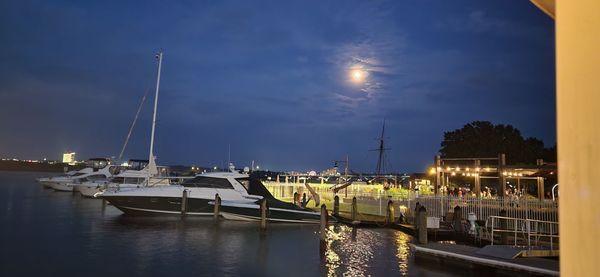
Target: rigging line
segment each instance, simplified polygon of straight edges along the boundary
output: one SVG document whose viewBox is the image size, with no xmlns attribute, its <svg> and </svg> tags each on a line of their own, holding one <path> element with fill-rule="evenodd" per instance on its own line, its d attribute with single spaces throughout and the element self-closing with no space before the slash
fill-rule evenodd
<svg viewBox="0 0 600 277">
<path fill-rule="evenodd" d="M 123 155 L 131 135 L 134 127 L 136 123 L 143 106 L 144 103 L 150 89 L 151 88 L 147 87 L 145 92 L 139 105 L 137 111 L 133 120 L 131 124 L 123 146 L 119 155 L 118 160 L 120 161 Z"/>
</svg>

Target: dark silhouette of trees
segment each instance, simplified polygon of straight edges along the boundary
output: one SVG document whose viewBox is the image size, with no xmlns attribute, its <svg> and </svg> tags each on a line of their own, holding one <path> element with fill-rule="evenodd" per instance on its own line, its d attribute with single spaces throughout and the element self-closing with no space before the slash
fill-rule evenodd
<svg viewBox="0 0 600 277">
<path fill-rule="evenodd" d="M 552 162 L 556 161 L 556 147 L 545 148 L 543 141 L 532 137 L 524 139 L 519 130 L 510 125 L 505 125 L 501 124 L 495 125 L 487 121 L 474 121 L 454 131 L 445 132 L 440 151 L 441 156 L 446 158 L 489 157 L 496 157 L 500 153 L 505 153 L 507 156 L 507 162 L 511 164 L 535 164 L 536 160 L 541 158 L 548 162 Z"/>
</svg>

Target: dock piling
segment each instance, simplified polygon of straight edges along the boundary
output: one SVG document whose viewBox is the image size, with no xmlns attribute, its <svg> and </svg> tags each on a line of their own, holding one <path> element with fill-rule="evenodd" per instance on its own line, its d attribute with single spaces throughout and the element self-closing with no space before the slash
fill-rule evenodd
<svg viewBox="0 0 600 277">
<path fill-rule="evenodd" d="M 333 215 L 337 217 L 339 216 L 339 196 L 337 195 L 335 195 L 334 200 L 334 202 Z"/>
<path fill-rule="evenodd" d="M 413 216 L 413 221 L 415 229 L 418 229 L 420 225 L 419 224 L 419 219 L 418 212 L 419 214 L 419 209 L 421 206 L 419 202 L 416 202 L 415 207 L 415 208 Z"/>
<path fill-rule="evenodd" d="M 321 206 L 320 225 L 321 241 L 325 241 L 326 239 L 326 229 L 328 222 L 328 215 L 327 211 L 326 206 L 327 205 L 323 204 Z"/>
<path fill-rule="evenodd" d="M 462 217 L 462 208 L 458 205 L 454 207 L 453 222 L 454 227 L 454 231 L 458 233 L 462 233 L 463 232 Z"/>
<path fill-rule="evenodd" d="M 261 230 L 266 230 L 267 220 L 267 204 L 266 199 L 262 199 L 261 201 L 260 208 L 261 215 L 260 226 Z"/>
<path fill-rule="evenodd" d="M 418 231 L 418 240 L 420 244 L 427 244 L 428 240 L 427 233 L 427 212 L 425 207 L 424 206 L 420 206 L 418 211 L 418 215 L 417 216 L 419 224 Z"/>
<path fill-rule="evenodd" d="M 507 232 L 508 228 L 508 220 L 506 219 L 500 219 L 500 227 L 503 231 L 500 233 L 501 237 L 501 244 L 506 245 L 508 245 L 508 235 L 509 233 Z M 503 217 L 507 217 L 507 211 L 504 209 L 502 209 L 499 214 L 499 216 Z M 493 237 L 492 240 L 494 239 Z"/>
<path fill-rule="evenodd" d="M 358 222 L 358 215 L 357 198 L 355 197 L 353 197 L 352 201 L 351 214 L 352 224 L 357 224 Z"/>
<path fill-rule="evenodd" d="M 184 216 L 185 216 L 187 212 L 188 196 L 188 191 L 185 189 L 184 188 L 181 202 L 181 215 Z"/>
<path fill-rule="evenodd" d="M 220 213 L 221 199 L 218 193 L 215 195 L 214 212 L 214 219 L 217 220 L 219 219 Z"/>
<path fill-rule="evenodd" d="M 394 223 L 395 221 L 395 217 L 393 205 L 393 201 L 392 200 L 388 200 L 387 209 L 387 224 L 390 225 Z"/>
</svg>

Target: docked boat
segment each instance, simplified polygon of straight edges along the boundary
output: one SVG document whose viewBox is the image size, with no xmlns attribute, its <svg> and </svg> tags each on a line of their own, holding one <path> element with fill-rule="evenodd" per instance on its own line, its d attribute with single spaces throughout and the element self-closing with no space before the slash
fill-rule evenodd
<svg viewBox="0 0 600 277">
<path fill-rule="evenodd" d="M 111 165 L 109 160 L 104 158 L 95 158 L 87 161 L 87 167 L 81 171 L 67 178 L 55 179 L 49 182 L 51 188 L 57 191 L 66 191 L 68 192 L 77 191 L 79 184 L 90 181 L 96 181 L 107 180 L 111 176 L 118 173 L 119 167 L 114 165 Z"/>
<path fill-rule="evenodd" d="M 214 205 L 215 197 L 218 193 L 221 200 L 220 215 L 227 219 L 238 220 L 260 220 L 260 204 L 263 199 L 267 202 L 268 209 L 267 220 L 274 222 L 319 223 L 320 213 L 275 199 L 259 180 L 237 172 L 212 172 L 198 175 L 191 179 L 185 181 L 180 185 L 149 187 L 144 187 L 136 189 L 126 189 L 114 191 L 105 191 L 98 196 L 103 198 L 128 215 L 173 215 L 182 214 L 182 207 L 189 216 L 212 216 L 214 212 Z M 183 201 L 185 192 L 185 201 Z"/>
<path fill-rule="evenodd" d="M 92 172 L 92 168 L 84 168 L 80 170 L 77 170 L 69 171 L 62 175 L 49 177 L 45 177 L 37 178 L 36 181 L 40 183 L 45 188 L 51 188 L 52 183 L 55 182 L 65 182 L 69 180 L 73 177 L 79 176 Z"/>
<path fill-rule="evenodd" d="M 139 188 L 143 186 L 154 186 L 169 185 L 171 180 L 167 178 L 168 173 L 167 168 L 158 166 L 156 170 L 150 169 L 150 165 L 147 160 L 130 160 L 127 162 L 128 166 L 123 170 L 106 180 L 100 180 L 84 182 L 77 186 L 82 196 L 95 198 L 97 194 L 105 190 L 115 190 L 135 188 Z M 158 172 L 155 174 L 151 174 L 151 172 Z"/>
</svg>

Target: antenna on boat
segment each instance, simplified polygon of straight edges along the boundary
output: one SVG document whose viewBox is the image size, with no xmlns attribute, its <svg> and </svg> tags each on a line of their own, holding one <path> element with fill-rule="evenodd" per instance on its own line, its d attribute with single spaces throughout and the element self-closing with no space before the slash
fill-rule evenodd
<svg viewBox="0 0 600 277">
<path fill-rule="evenodd" d="M 149 162 L 148 166 L 149 172 L 148 181 L 150 176 L 150 175 L 154 175 L 158 173 L 157 166 L 156 167 L 155 157 L 153 154 L 154 143 L 155 133 L 156 121 L 158 101 L 160 81 L 162 61 L 163 57 L 162 49 L 156 56 L 158 63 L 158 69 L 156 85 L 153 116 L 152 125 L 151 138 L 150 145 L 149 158 Z"/>
</svg>

